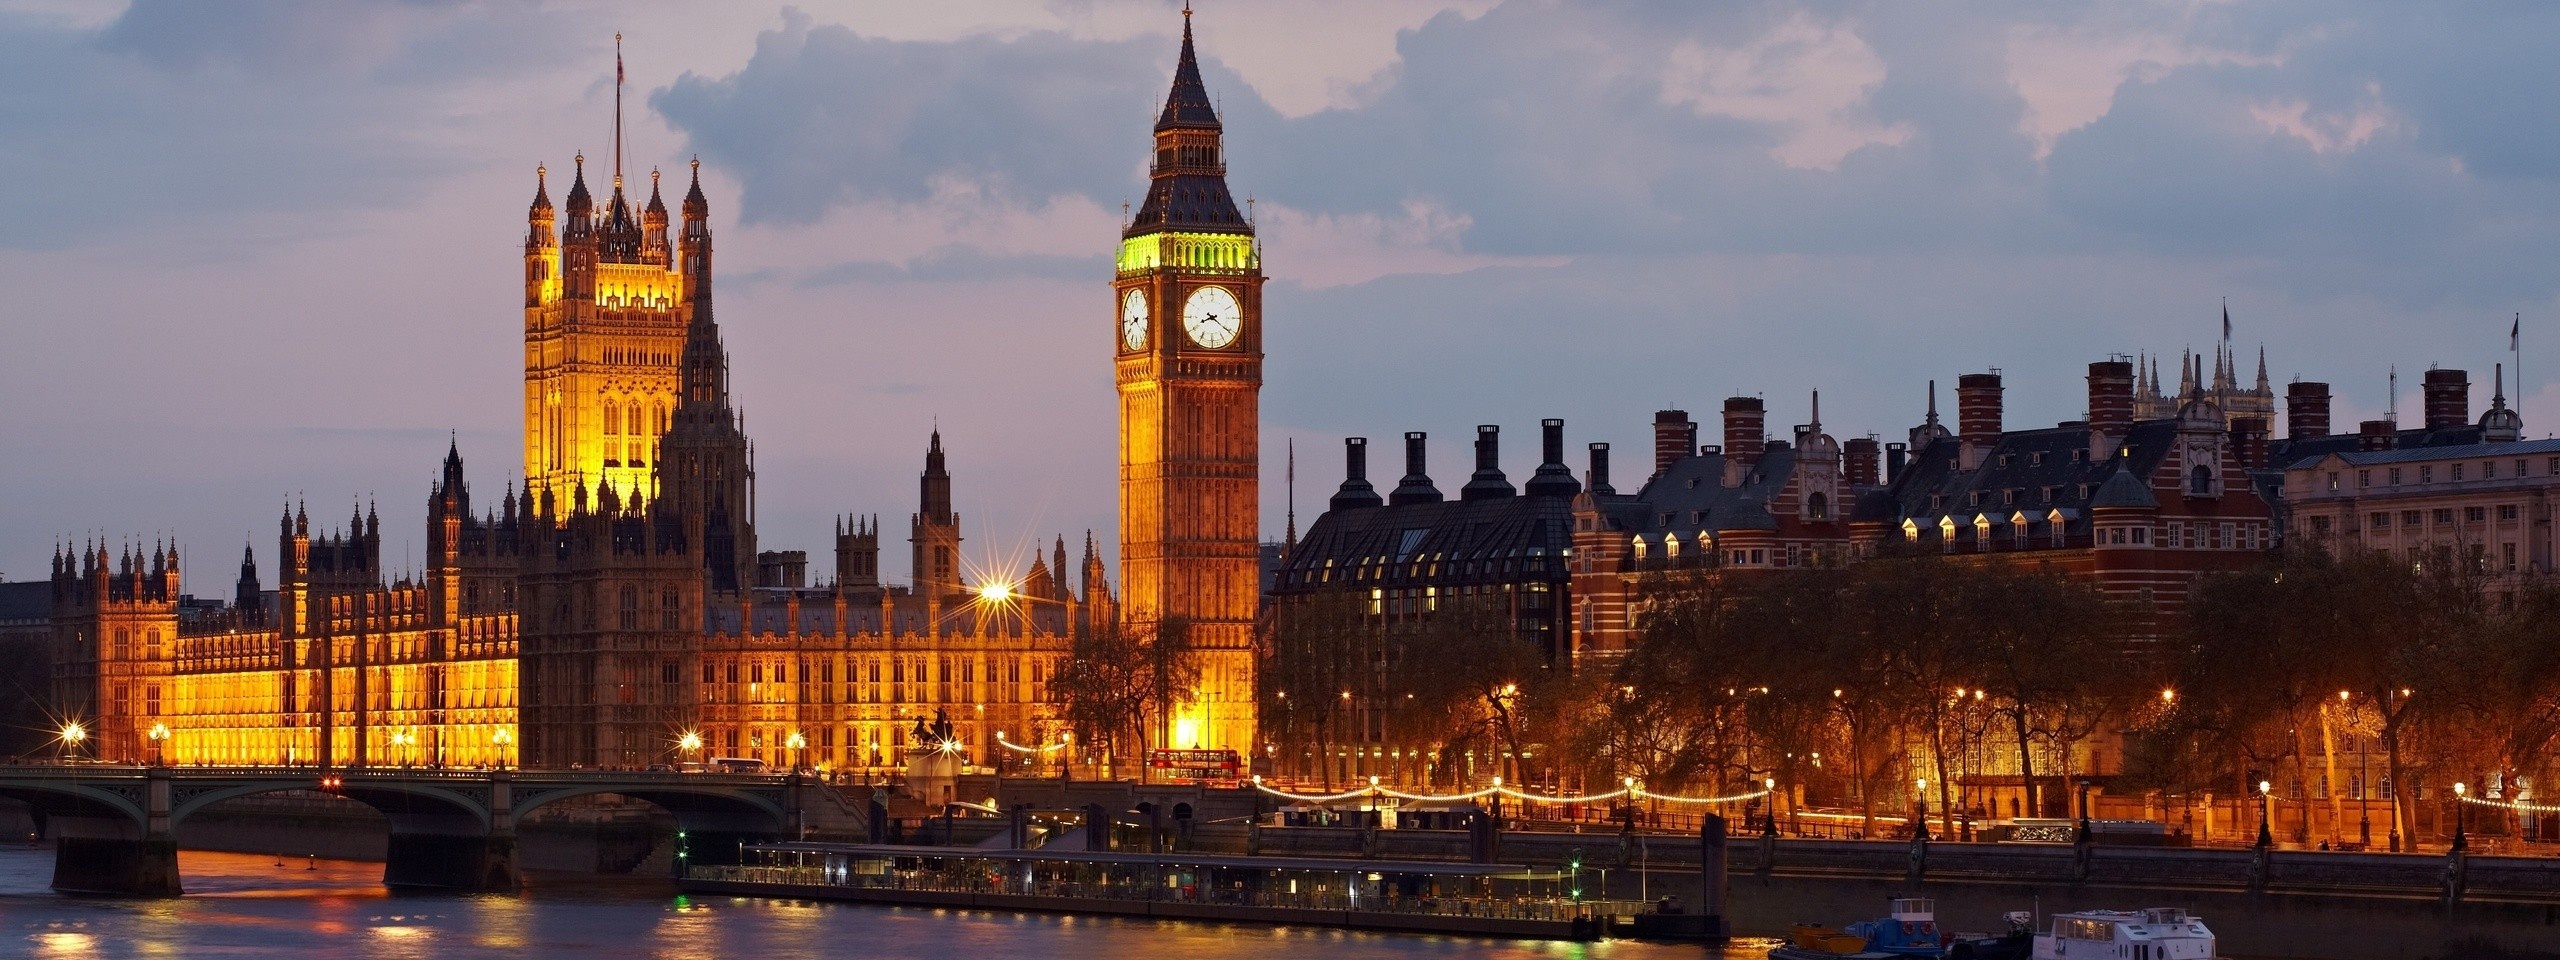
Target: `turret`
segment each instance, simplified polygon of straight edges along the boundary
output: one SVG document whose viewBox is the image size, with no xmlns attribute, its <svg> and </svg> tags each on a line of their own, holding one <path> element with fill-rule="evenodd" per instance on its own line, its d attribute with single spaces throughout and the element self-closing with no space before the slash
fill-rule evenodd
<svg viewBox="0 0 2560 960">
<path fill-rule="evenodd" d="M 565 222 L 561 234 L 561 297 L 573 300 L 592 300 L 595 294 L 596 266 L 599 259 L 599 241 L 592 197 L 583 178 L 583 152 L 575 157 L 573 185 L 566 199 Z"/>
<path fill-rule="evenodd" d="M 560 249 L 553 205 L 547 194 L 547 168 L 537 165 L 537 193 L 530 206 L 524 254 L 525 262 L 525 302 L 528 307 L 540 306 L 552 295 L 553 273 Z"/>
<path fill-rule="evenodd" d="M 252 546 L 244 544 L 244 551 L 235 588 L 234 609 L 245 623 L 256 623 L 263 606 L 261 595 L 262 592 Z"/>
<path fill-rule="evenodd" d="M 650 175 L 652 187 L 650 196 L 641 218 L 642 232 L 641 261 L 655 265 L 663 265 L 669 262 L 670 256 L 668 227 L 669 223 L 668 209 L 663 201 L 660 189 L 660 172 L 653 167 Z"/>
<path fill-rule="evenodd" d="M 686 278 L 685 291 L 689 300 L 705 304 L 709 303 L 712 274 L 711 251 L 708 205 L 699 180 L 700 161 L 697 156 L 691 162 L 691 183 L 682 204 L 683 227 L 679 244 L 682 255 L 681 271 Z"/>
</svg>

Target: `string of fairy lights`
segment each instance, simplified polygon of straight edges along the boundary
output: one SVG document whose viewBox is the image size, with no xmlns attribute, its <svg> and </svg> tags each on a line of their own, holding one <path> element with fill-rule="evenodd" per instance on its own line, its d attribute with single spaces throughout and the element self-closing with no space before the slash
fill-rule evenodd
<svg viewBox="0 0 2560 960">
<path fill-rule="evenodd" d="M 1039 746 L 1026 746 L 1009 741 L 1001 731 L 995 736 L 995 742 L 1001 747 L 1019 753 L 1031 755 L 1045 755 L 1069 748 L 1072 743 L 1072 735 L 1064 735 L 1058 743 Z"/>
<path fill-rule="evenodd" d="M 2560 814 L 2560 804 L 2542 804 L 2525 801 L 2513 801 L 2461 795 L 2458 799 L 2463 803 L 2527 813 L 2544 814 Z"/>
<path fill-rule="evenodd" d="M 1678 804 L 1710 805 L 1742 802 L 1770 796 L 1772 787 L 1723 796 L 1686 796 L 1645 790 L 1637 781 L 1630 779 L 1618 790 L 1580 795 L 1548 795 L 1521 790 L 1504 784 L 1499 776 L 1493 779 L 1490 786 L 1470 791 L 1440 794 L 1412 792 L 1384 784 L 1379 777 L 1372 776 L 1367 787 L 1335 793 L 1303 793 L 1285 790 L 1266 784 L 1260 776 L 1252 777 L 1252 787 L 1266 794 L 1294 801 L 1318 804 L 1384 797 L 1419 802 L 1441 803 L 1473 801 L 1490 797 L 1505 797 L 1528 802 L 1559 804 L 1595 803 L 1618 799 L 1649 799 Z"/>
</svg>

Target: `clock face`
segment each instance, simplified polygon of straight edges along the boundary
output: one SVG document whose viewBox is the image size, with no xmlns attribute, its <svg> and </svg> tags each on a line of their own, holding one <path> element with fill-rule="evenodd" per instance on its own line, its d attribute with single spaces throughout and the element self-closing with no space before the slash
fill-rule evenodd
<svg viewBox="0 0 2560 960">
<path fill-rule="evenodd" d="M 1135 351 L 1144 349 L 1147 341 L 1149 315 L 1147 298 L 1141 290 L 1131 289 L 1126 292 L 1121 307 L 1121 338 L 1125 350 Z"/>
<path fill-rule="evenodd" d="M 1193 292 L 1185 302 L 1183 313 L 1184 328 L 1193 342 L 1204 348 L 1217 349 L 1233 343 L 1241 329 L 1241 307 L 1232 292 L 1222 286 L 1204 286 Z"/>
</svg>

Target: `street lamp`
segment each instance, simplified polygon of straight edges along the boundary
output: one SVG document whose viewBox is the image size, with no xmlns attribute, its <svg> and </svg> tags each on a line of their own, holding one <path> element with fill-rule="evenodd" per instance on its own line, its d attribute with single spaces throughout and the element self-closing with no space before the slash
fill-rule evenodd
<svg viewBox="0 0 2560 960">
<path fill-rule="evenodd" d="M 2257 784 L 2261 797 L 2261 823 L 2257 841 L 2259 847 L 2263 848 L 2272 846 L 2271 822 L 2272 806 L 2271 782 L 2263 779 Z"/>
<path fill-rule="evenodd" d="M 171 736 L 170 730 L 165 723 L 155 723 L 146 734 L 153 744 L 153 765 L 161 765 L 165 763 L 164 744 Z"/>
<path fill-rule="evenodd" d="M 2467 819 L 2467 788 L 2465 783 L 2457 782 L 2452 785 L 2457 799 L 2456 806 L 2456 828 L 2450 849 L 2455 852 L 2466 851 L 2467 841 L 2465 826 Z"/>
<path fill-rule="evenodd" d="M 409 766 L 409 752 L 404 748 L 416 742 L 415 735 L 402 731 L 394 731 L 390 736 L 390 741 L 395 749 L 395 754 L 402 767 Z"/>
<path fill-rule="evenodd" d="M 1928 780 L 1924 777 L 1915 780 L 1916 815 L 1913 821 L 1913 837 L 1924 841 L 1928 839 L 1928 824 L 1929 808 L 1927 793 Z"/>
<path fill-rule="evenodd" d="M 496 749 L 496 764 L 499 769 L 503 770 L 508 768 L 507 749 L 513 739 L 513 735 L 506 729 L 502 727 L 493 732 L 492 739 Z"/>
<path fill-rule="evenodd" d="M 799 772 L 802 766 L 802 752 L 807 745 L 807 740 L 804 734 L 798 731 L 794 731 L 787 736 L 786 744 L 793 752 L 793 773 Z"/>
<path fill-rule="evenodd" d="M 87 739 L 87 732 L 82 724 L 75 722 L 66 723 L 58 734 L 65 747 L 65 758 L 76 757 L 81 743 Z"/>
<path fill-rule="evenodd" d="M 703 739 L 699 733 L 695 731 L 688 730 L 683 733 L 677 742 L 684 762 L 693 762 L 690 758 L 703 748 Z"/>
</svg>

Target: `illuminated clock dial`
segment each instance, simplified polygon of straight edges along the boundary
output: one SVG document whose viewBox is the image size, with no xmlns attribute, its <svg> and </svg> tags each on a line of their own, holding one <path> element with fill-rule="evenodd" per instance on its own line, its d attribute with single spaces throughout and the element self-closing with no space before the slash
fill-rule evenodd
<svg viewBox="0 0 2560 960">
<path fill-rule="evenodd" d="M 1222 286 L 1204 286 L 1193 292 L 1185 302 L 1182 319 L 1186 331 L 1193 342 L 1204 348 L 1215 349 L 1225 347 L 1235 340 L 1240 330 L 1241 308 L 1233 293 Z"/>
<path fill-rule="evenodd" d="M 1131 351 L 1144 349 L 1147 341 L 1149 314 L 1147 298 L 1142 290 L 1133 289 L 1126 291 L 1121 308 L 1121 335 L 1124 348 Z"/>
</svg>

